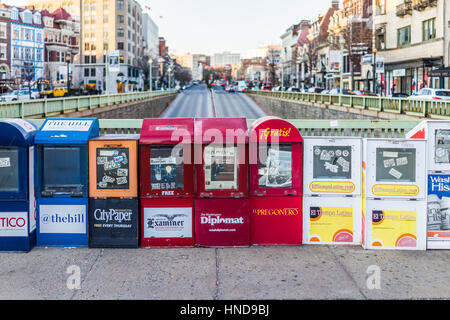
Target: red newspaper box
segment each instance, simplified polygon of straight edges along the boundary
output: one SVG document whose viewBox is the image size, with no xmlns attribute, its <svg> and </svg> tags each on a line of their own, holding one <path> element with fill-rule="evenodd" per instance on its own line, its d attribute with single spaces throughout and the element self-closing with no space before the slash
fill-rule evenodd
<svg viewBox="0 0 450 320">
<path fill-rule="evenodd" d="M 290 123 L 279 118 L 269 116 L 261 118 L 253 123 L 249 130 L 250 196 L 251 244 L 260 245 L 302 245 L 302 196 L 303 140 L 297 128 Z"/>
<path fill-rule="evenodd" d="M 194 119 L 179 119 L 144 119 L 140 139 L 140 192 L 142 217 L 141 222 L 141 247 L 194 247 L 194 192 L 193 133 Z"/>
<path fill-rule="evenodd" d="M 248 149 L 247 122 L 245 118 L 201 118 L 194 121 L 194 144 L 196 175 L 195 226 L 196 244 L 201 246 L 230 247 L 249 246 L 249 214 L 248 191 Z"/>
</svg>

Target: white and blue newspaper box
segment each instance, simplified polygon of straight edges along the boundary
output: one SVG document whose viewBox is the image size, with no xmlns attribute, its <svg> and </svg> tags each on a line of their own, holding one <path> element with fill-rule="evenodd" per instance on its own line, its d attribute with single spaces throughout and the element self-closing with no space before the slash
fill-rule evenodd
<svg viewBox="0 0 450 320">
<path fill-rule="evenodd" d="M 36 241 L 36 229 L 35 206 L 33 169 L 34 161 L 34 138 L 37 131 L 37 127 L 28 121 L 19 119 L 0 120 L 0 251 L 28 252 L 32 249 Z"/>
<path fill-rule="evenodd" d="M 99 119 L 89 119 L 46 119 L 35 138 L 37 163 L 35 172 L 37 205 L 37 246 L 54 246 L 71 247 L 88 246 L 88 140 L 99 136 Z"/>
</svg>

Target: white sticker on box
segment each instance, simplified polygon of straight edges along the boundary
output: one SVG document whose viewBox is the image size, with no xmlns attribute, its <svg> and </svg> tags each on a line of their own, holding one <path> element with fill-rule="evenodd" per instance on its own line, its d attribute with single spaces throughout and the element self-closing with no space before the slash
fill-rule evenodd
<svg viewBox="0 0 450 320">
<path fill-rule="evenodd" d="M 97 157 L 97 164 L 100 165 L 105 165 L 103 164 L 107 163 L 107 157 Z"/>
<path fill-rule="evenodd" d="M 117 180 L 117 184 L 120 185 L 127 184 L 128 180 L 127 182 L 127 177 L 118 177 Z"/>
<path fill-rule="evenodd" d="M 401 158 L 397 158 L 396 161 L 397 166 L 401 166 L 408 165 L 408 159 L 407 157 L 403 157 Z"/>
<path fill-rule="evenodd" d="M 388 168 L 396 166 L 395 165 L 395 159 L 388 159 L 383 161 L 384 165 L 384 168 Z"/>
<path fill-rule="evenodd" d="M 397 170 L 393 168 L 389 171 L 389 174 L 395 177 L 396 179 L 400 179 L 402 175 L 402 173 Z"/>
<path fill-rule="evenodd" d="M 394 152 L 384 151 L 383 153 L 383 157 L 388 158 L 397 158 L 398 156 L 398 152 Z"/>
<path fill-rule="evenodd" d="M 0 158 L 0 168 L 7 168 L 11 167 L 10 158 Z"/>
<path fill-rule="evenodd" d="M 331 156 L 330 153 L 325 150 L 323 150 L 320 155 L 320 160 L 323 161 L 329 161 L 331 160 Z"/>
<path fill-rule="evenodd" d="M 102 180 L 104 183 L 113 183 L 115 182 L 115 178 L 108 176 L 104 176 Z"/>
<path fill-rule="evenodd" d="M 28 212 L 0 212 L 0 237 L 24 237 L 28 236 Z"/>
<path fill-rule="evenodd" d="M 100 156 L 105 157 L 111 157 L 116 155 L 116 152 L 113 150 L 100 150 Z"/>
<path fill-rule="evenodd" d="M 117 172 L 117 176 L 122 177 L 124 177 L 128 176 L 128 169 L 118 169 Z"/>
<path fill-rule="evenodd" d="M 336 165 L 334 165 L 328 162 L 326 162 L 325 165 L 325 169 L 330 171 L 334 173 L 338 173 L 338 166 Z"/>
</svg>

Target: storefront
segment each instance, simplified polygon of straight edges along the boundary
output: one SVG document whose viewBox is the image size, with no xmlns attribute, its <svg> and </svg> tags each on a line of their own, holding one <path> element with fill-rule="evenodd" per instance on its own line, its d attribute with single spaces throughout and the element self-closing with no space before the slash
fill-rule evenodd
<svg viewBox="0 0 450 320">
<path fill-rule="evenodd" d="M 442 58 L 431 59 L 430 57 L 417 60 L 409 61 L 398 63 L 386 63 L 385 66 L 386 70 L 385 77 L 385 91 L 387 95 L 395 93 L 405 93 L 410 95 L 414 92 L 417 92 L 424 87 L 437 88 L 443 88 L 443 81 L 441 84 L 439 76 L 433 77 L 430 73 L 431 71 L 439 68 L 442 64 Z"/>
</svg>

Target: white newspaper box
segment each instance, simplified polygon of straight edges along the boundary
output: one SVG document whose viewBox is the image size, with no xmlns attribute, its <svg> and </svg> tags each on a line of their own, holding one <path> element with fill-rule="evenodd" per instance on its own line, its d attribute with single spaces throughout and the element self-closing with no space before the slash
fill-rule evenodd
<svg viewBox="0 0 450 320">
<path fill-rule="evenodd" d="M 450 121 L 446 120 L 424 120 L 418 125 L 405 135 L 411 139 L 427 139 L 427 176 L 428 180 L 427 199 L 428 204 L 427 209 L 427 249 L 450 249 Z"/>
<path fill-rule="evenodd" d="M 363 144 L 364 151 L 363 164 L 363 247 L 369 249 L 391 249 L 426 250 L 426 191 L 427 187 L 426 172 L 426 140 L 390 139 L 364 139 Z"/>
<path fill-rule="evenodd" d="M 333 195 L 341 195 L 361 196 L 361 187 L 362 139 L 354 137 L 325 138 L 323 137 L 304 137 L 304 163 L 303 186 L 303 194 L 308 196 L 315 195 L 324 195 L 328 196 Z"/>
<path fill-rule="evenodd" d="M 304 163 L 303 184 L 303 242 L 307 244 L 347 244 L 354 245 L 361 244 L 362 212 L 361 204 L 362 164 L 362 139 L 355 137 L 304 137 L 304 148 L 303 159 Z"/>
</svg>

